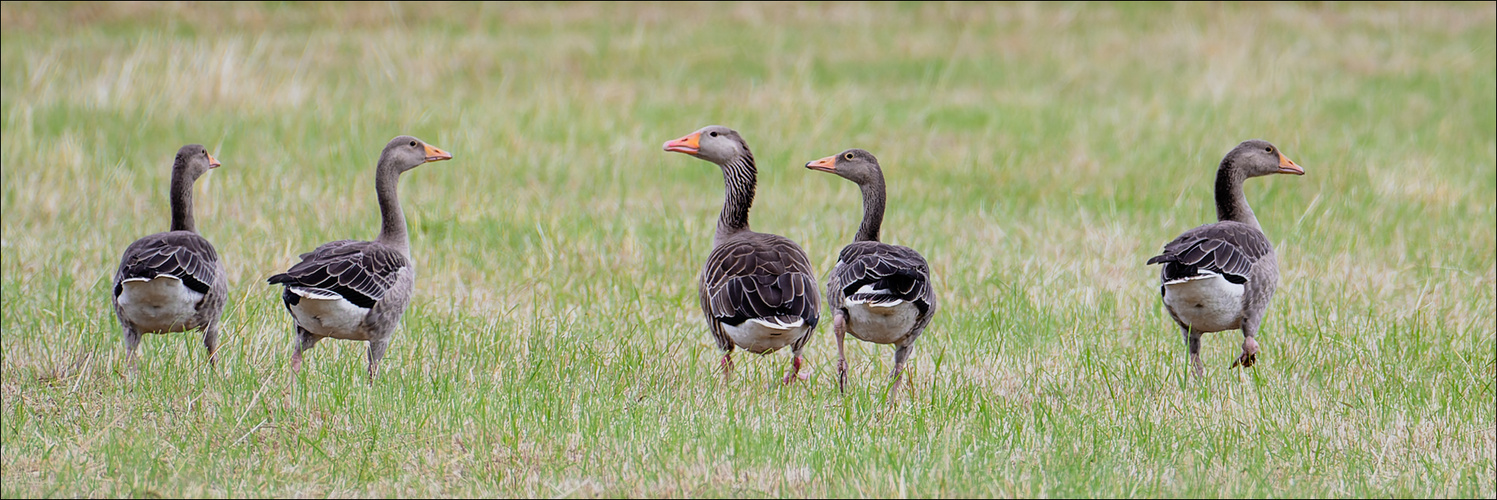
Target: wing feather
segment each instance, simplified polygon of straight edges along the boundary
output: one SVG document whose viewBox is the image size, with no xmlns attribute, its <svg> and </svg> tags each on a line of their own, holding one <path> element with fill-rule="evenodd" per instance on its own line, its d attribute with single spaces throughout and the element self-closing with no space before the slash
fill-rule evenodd
<svg viewBox="0 0 1497 500">
<path fill-rule="evenodd" d="M 302 261 L 290 268 L 287 272 L 272 276 L 267 282 L 315 292 L 335 294 L 360 307 L 369 308 L 383 298 L 396 281 L 396 273 L 409 265 L 404 255 L 389 246 L 370 241 L 340 240 L 323 245 L 312 251 L 301 255 Z"/>
<path fill-rule="evenodd" d="M 783 237 L 760 233 L 751 233 L 745 237 L 731 239 L 714 248 L 703 271 L 699 290 L 704 312 L 709 318 L 713 334 L 722 349 L 731 349 L 733 345 L 720 328 L 719 323 L 734 325 L 753 319 L 790 323 L 800 319 L 813 330 L 819 319 L 820 298 L 816 292 L 815 277 L 806 254 L 798 245 Z"/>
<path fill-rule="evenodd" d="M 839 260 L 828 280 L 828 300 L 835 307 L 840 307 L 846 297 L 855 297 L 876 302 L 887 302 L 902 300 L 914 303 L 920 310 L 924 321 L 928 321 L 935 302 L 934 290 L 930 283 L 929 263 L 917 252 L 907 247 L 869 241 L 848 244 L 839 255 Z M 862 292 L 865 287 L 873 291 Z"/>
<path fill-rule="evenodd" d="M 116 274 L 114 295 L 118 296 L 123 289 L 120 283 L 127 279 L 136 278 L 154 279 L 158 276 L 167 275 L 180 279 L 188 288 L 206 294 L 217 277 L 218 256 L 213 246 L 199 234 L 189 231 L 171 231 L 151 235 L 133 242 L 126 250 Z"/>
<path fill-rule="evenodd" d="M 1223 275 L 1227 279 L 1235 283 L 1247 283 L 1253 268 L 1260 259 L 1272 251 L 1272 245 L 1261 231 L 1249 225 L 1233 221 L 1225 221 L 1199 227 L 1186 232 L 1165 246 L 1161 254 L 1149 259 L 1148 264 L 1165 263 L 1162 275 L 1164 281 L 1196 276 L 1203 270 Z"/>
</svg>

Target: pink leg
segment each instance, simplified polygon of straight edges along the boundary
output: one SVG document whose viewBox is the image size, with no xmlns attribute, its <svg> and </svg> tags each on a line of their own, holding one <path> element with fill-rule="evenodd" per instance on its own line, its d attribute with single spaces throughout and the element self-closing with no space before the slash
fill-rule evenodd
<svg viewBox="0 0 1497 500">
<path fill-rule="evenodd" d="M 1239 358 L 1233 364 L 1230 368 L 1235 368 L 1239 366 L 1246 368 L 1252 367 L 1255 363 L 1256 359 L 1256 355 L 1259 351 L 1259 345 L 1253 337 L 1247 337 L 1242 346 L 1243 351 Z"/>
<path fill-rule="evenodd" d="M 793 357 L 791 370 L 786 375 L 783 381 L 784 384 L 789 384 L 798 379 L 804 380 L 809 378 L 808 374 L 804 376 L 800 374 L 800 370 L 803 363 L 803 357 L 797 354 Z"/>
<path fill-rule="evenodd" d="M 724 353 L 720 363 L 723 376 L 725 382 L 730 382 L 731 380 L 734 368 L 733 362 L 731 358 L 732 352 L 731 350 Z"/>
<path fill-rule="evenodd" d="M 833 325 L 838 351 L 838 383 L 840 392 L 845 392 L 846 377 L 847 367 L 844 344 L 846 333 L 846 323 L 845 316 L 839 313 L 833 316 Z"/>
</svg>

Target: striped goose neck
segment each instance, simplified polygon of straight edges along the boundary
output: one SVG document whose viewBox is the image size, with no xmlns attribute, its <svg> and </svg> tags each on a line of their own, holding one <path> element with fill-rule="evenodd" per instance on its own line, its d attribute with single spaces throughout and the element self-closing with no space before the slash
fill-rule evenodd
<svg viewBox="0 0 1497 500">
<path fill-rule="evenodd" d="M 884 215 L 886 199 L 886 188 L 882 174 L 873 176 L 868 182 L 860 184 L 863 199 L 864 211 L 862 222 L 855 237 L 855 241 L 879 241 L 881 226 Z"/>
<path fill-rule="evenodd" d="M 399 201 L 398 186 L 401 170 L 395 166 L 381 163 L 377 169 L 376 178 L 376 191 L 382 219 L 381 229 L 376 241 L 397 249 L 409 259 L 409 240 L 404 215 Z"/>
<path fill-rule="evenodd" d="M 170 231 L 188 231 L 195 232 L 195 220 L 193 212 L 193 195 L 192 190 L 195 179 L 190 178 L 184 165 L 180 164 L 174 167 L 170 186 L 171 222 Z"/>
<path fill-rule="evenodd" d="M 748 213 L 755 195 L 757 173 L 754 159 L 750 151 L 740 156 L 721 164 L 725 180 L 725 196 L 724 203 L 719 219 L 714 239 L 714 247 L 735 234 L 749 229 Z"/>
<path fill-rule="evenodd" d="M 1229 158 L 1223 160 L 1218 171 L 1215 187 L 1215 199 L 1217 207 L 1219 221 L 1235 221 L 1250 225 L 1261 230 L 1260 225 L 1248 203 L 1243 192 L 1244 176 Z"/>
</svg>

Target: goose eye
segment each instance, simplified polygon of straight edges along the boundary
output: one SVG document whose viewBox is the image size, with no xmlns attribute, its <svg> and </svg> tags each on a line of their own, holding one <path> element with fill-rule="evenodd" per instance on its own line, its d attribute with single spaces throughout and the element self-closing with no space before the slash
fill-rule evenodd
<svg viewBox="0 0 1497 500">
<path fill-rule="evenodd" d="M 713 131 L 708 134 L 712 137 L 717 137 L 719 134 L 717 132 Z"/>
<path fill-rule="evenodd" d="M 845 154 L 844 158 L 848 160 L 852 160 L 853 159 L 853 155 L 852 153 L 849 153 Z"/>
<path fill-rule="evenodd" d="M 413 148 L 417 146 L 417 142 L 415 141 L 411 141 L 409 144 L 409 146 Z"/>
<path fill-rule="evenodd" d="M 1273 148 L 1272 147 L 1268 147 L 1264 149 L 1267 153 L 1271 153 L 1273 152 Z"/>
</svg>

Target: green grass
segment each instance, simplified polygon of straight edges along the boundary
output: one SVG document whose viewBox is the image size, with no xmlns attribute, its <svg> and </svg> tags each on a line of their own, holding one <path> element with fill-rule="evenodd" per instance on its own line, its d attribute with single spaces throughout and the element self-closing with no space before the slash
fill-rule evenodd
<svg viewBox="0 0 1497 500">
<path fill-rule="evenodd" d="M 1492 3 L 1440 5 L 960 4 L 163 4 L 5 4 L 3 13 L 0 284 L 0 497 L 30 496 L 1362 496 L 1494 498 L 1497 359 L 1497 10 Z M 852 146 L 878 154 L 891 186 L 885 239 L 919 249 L 931 261 L 942 309 L 913 354 L 909 392 L 885 401 L 891 349 L 851 342 L 848 393 L 836 391 L 834 341 L 825 325 L 808 347 L 809 382 L 766 388 L 789 365 L 788 355 L 738 355 L 738 380 L 722 385 L 694 289 L 721 200 L 722 178 L 713 165 L 660 150 L 660 143 L 714 122 L 739 129 L 754 149 L 762 173 L 752 225 L 799 241 L 824 273 L 856 229 L 860 199 L 850 183 L 800 166 Z M 1281 256 L 1281 285 L 1265 325 L 1258 367 L 1228 371 L 1242 340 L 1234 331 L 1205 337 L 1206 378 L 1188 381 L 1185 348 L 1158 300 L 1156 269 L 1143 262 L 1179 232 L 1214 219 L 1211 182 L 1222 153 L 1249 137 L 1272 140 L 1309 173 L 1250 180 L 1246 193 Z M 380 146 L 408 132 L 456 155 L 404 175 L 402 189 L 419 276 L 414 300 L 373 387 L 362 380 L 365 343 L 327 340 L 309 353 L 307 371 L 290 374 L 291 322 L 266 278 L 325 240 L 372 237 L 378 228 L 371 173 Z M 137 374 L 127 370 L 107 288 L 124 246 L 167 225 L 168 162 L 181 144 L 204 143 L 224 164 L 197 184 L 198 225 L 222 255 L 232 283 L 219 369 L 208 369 L 196 335 L 149 336 Z"/>
</svg>

